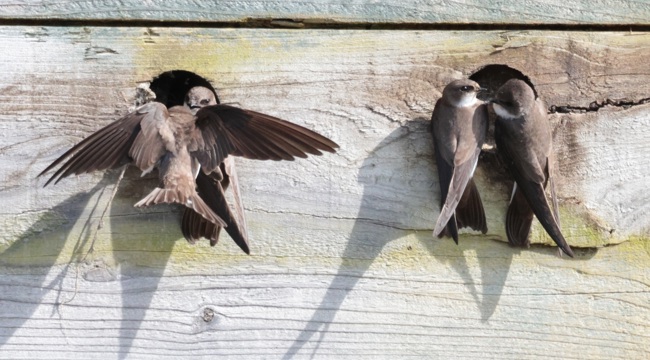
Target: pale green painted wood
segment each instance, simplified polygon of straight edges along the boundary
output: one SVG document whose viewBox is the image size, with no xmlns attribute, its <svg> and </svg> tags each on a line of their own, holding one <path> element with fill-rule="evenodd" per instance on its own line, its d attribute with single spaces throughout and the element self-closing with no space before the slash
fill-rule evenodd
<svg viewBox="0 0 650 360">
<path fill-rule="evenodd" d="M 571 244 L 579 246 L 576 260 L 557 257 L 554 248 L 512 249 L 503 243 L 503 216 L 510 189 L 481 164 L 476 176 L 488 210 L 489 234 L 462 236 L 458 247 L 449 239 L 432 239 L 431 230 L 440 203 L 427 120 L 444 84 L 490 63 L 508 64 L 529 75 L 548 104 L 586 106 L 595 100 L 627 98 L 638 102 L 650 95 L 650 33 L 511 31 L 472 32 L 366 31 L 37 27 L 0 26 L 0 163 L 0 306 L 0 357 L 39 359 L 140 358 L 327 358 L 338 359 L 453 358 L 546 359 L 550 357 L 604 359 L 645 359 L 650 351 L 650 229 L 647 155 L 650 105 L 606 107 L 595 113 L 552 115 L 556 147 L 561 166 L 559 189 L 563 210 L 563 228 Z M 289 162 L 237 161 L 251 237 L 253 256 L 243 255 L 226 235 L 216 247 L 186 244 L 178 229 L 179 208 L 161 207 L 142 212 L 131 206 L 156 182 L 129 170 L 99 234 L 93 254 L 85 255 L 117 174 L 113 172 L 73 177 L 46 189 L 34 176 L 67 147 L 130 110 L 137 84 L 162 72 L 178 68 L 198 72 L 213 81 L 223 101 L 279 116 L 323 133 L 342 145 L 338 154 Z"/>
<path fill-rule="evenodd" d="M 31 1 L 20 0 L 0 2 L 0 18 L 9 19 L 127 20 L 246 22 L 250 20 L 289 19 L 307 23 L 346 23 L 447 24 L 580 24 L 609 25 L 650 25 L 650 2 L 646 0 L 566 0 L 483 1 L 479 0 L 460 1 L 422 0 L 380 1 L 356 0 L 318 0 L 296 1 L 272 0 L 257 1 L 249 0 L 193 1 L 185 0 L 166 2 L 164 6 L 156 2 L 144 2 L 135 0 L 119 1 L 110 0 L 94 1 L 57 1 L 49 0 Z M 277 26 L 282 26 L 282 22 L 277 22 Z"/>
</svg>

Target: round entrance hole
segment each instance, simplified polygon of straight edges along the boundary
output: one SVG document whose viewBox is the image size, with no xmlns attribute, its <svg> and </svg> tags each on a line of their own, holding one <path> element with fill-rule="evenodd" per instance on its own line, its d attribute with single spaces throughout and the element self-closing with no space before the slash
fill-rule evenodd
<svg viewBox="0 0 650 360">
<path fill-rule="evenodd" d="M 513 78 L 519 79 L 525 82 L 533 89 L 536 99 L 538 95 L 535 87 L 528 76 L 524 75 L 521 71 L 506 65 L 498 64 L 489 64 L 479 69 L 469 76 L 469 79 L 477 82 L 484 88 L 489 89 L 485 92 L 482 92 L 479 96 L 480 99 L 485 101 L 493 97 L 496 93 L 496 92 L 504 83 Z"/>
<path fill-rule="evenodd" d="M 160 74 L 153 79 L 148 88 L 155 93 L 156 97 L 155 101 L 165 104 L 168 108 L 179 105 L 183 105 L 186 93 L 193 87 L 202 86 L 211 89 L 216 97 L 217 103 L 220 103 L 219 99 L 215 90 L 208 80 L 192 72 L 184 70 L 172 70 Z"/>
</svg>

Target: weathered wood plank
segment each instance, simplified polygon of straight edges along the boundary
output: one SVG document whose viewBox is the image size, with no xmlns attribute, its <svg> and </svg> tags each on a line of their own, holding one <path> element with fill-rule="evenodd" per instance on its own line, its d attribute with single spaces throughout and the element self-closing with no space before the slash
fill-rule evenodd
<svg viewBox="0 0 650 360">
<path fill-rule="evenodd" d="M 490 242 L 469 240 L 460 253 L 447 243 L 438 246 L 434 257 L 412 236 L 391 247 L 415 246 L 408 259 L 414 267 L 394 266 L 406 259 L 389 251 L 378 259 L 368 260 L 365 272 L 342 269 L 337 273 L 310 268 L 284 267 L 281 274 L 264 274 L 255 268 L 265 263 L 255 258 L 243 267 L 210 266 L 217 272 L 209 276 L 173 276 L 123 271 L 120 278 L 105 282 L 90 282 L 82 278 L 93 266 L 82 266 L 80 280 L 76 285 L 74 270 L 53 266 L 47 274 L 13 275 L 9 284 L 4 276 L 0 282 L 3 298 L 2 319 L 3 356 L 11 357 L 86 359 L 90 353 L 99 357 L 159 358 L 225 356 L 242 359 L 263 357 L 304 359 L 313 354 L 318 358 L 395 358 L 420 357 L 544 359 L 553 351 L 568 359 L 645 358 L 649 350 L 647 342 L 650 319 L 647 266 L 637 267 L 632 278 L 621 270 L 631 265 L 619 258 L 619 251 L 644 253 L 640 242 L 623 244 L 618 250 L 607 248 L 585 261 L 572 262 L 532 252 L 512 256 L 504 245 L 495 250 Z M 74 298 L 67 306 L 55 304 Z M 189 262 L 195 266 L 205 266 L 204 262 Z M 428 234 L 421 234 L 422 241 L 429 241 Z M 33 288 L 41 282 L 42 289 Z"/>
<path fill-rule="evenodd" d="M 452 78 L 466 76 L 487 64 L 507 64 L 527 74 L 548 104 L 587 107 L 594 101 L 627 99 L 636 103 L 650 96 L 650 71 L 645 64 L 650 52 L 650 34 L 559 32 L 280 31 L 272 30 L 0 27 L 0 133 L 0 192 L 2 235 L 0 239 L 0 347 L 4 358 L 87 358 L 89 352 L 101 357 L 160 358 L 212 356 L 286 358 L 356 358 L 439 357 L 547 358 L 551 352 L 566 358 L 645 358 L 650 351 L 649 218 L 644 179 L 650 176 L 644 155 L 650 128 L 649 105 L 611 106 L 586 114 L 554 114 L 556 148 L 561 162 L 560 189 L 564 229 L 571 244 L 588 247 L 577 251 L 577 261 L 556 257 L 553 249 L 538 246 L 520 251 L 490 239 L 503 240 L 503 219 L 509 189 L 487 154 L 478 172 L 478 183 L 488 210 L 488 236 L 464 234 L 458 247 L 451 240 L 430 238 L 438 206 L 436 174 L 426 122 L 443 86 Z M 126 112 L 132 104 L 135 85 L 173 68 L 194 71 L 212 80 L 222 100 L 282 117 L 321 132 L 342 145 L 338 154 L 284 163 L 237 161 L 252 239 L 252 256 L 243 255 L 225 235 L 218 247 L 191 246 L 180 239 L 177 207 L 159 207 L 144 212 L 131 207 L 154 182 L 129 170 L 90 255 L 86 255 L 117 172 L 76 177 L 44 189 L 35 175 L 72 144 Z M 536 241 L 549 242 L 537 228 Z"/>
<path fill-rule="evenodd" d="M 9 19 L 119 20 L 178 21 L 207 22 L 231 22 L 242 23 L 251 21 L 277 19 L 291 19 L 285 22 L 279 21 L 273 23 L 278 26 L 294 26 L 312 23 L 360 23 L 455 24 L 582 24 L 605 25 L 648 25 L 650 17 L 650 2 L 646 0 L 604 0 L 596 2 L 585 0 L 530 0 L 515 2 L 500 2 L 494 3 L 477 0 L 465 1 L 438 1 L 407 0 L 390 2 L 326 0 L 315 0 L 290 2 L 279 0 L 257 1 L 224 0 L 217 2 L 202 0 L 195 1 L 185 0 L 162 4 L 155 2 L 102 0 L 98 1 L 77 0 L 73 1 L 55 1 L 51 0 L 29 1 L 23 0 L 0 4 L 0 18 Z"/>
</svg>

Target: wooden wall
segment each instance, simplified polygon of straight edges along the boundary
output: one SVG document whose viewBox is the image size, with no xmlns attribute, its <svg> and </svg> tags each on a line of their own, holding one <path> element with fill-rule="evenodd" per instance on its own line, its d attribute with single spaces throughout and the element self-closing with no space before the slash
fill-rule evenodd
<svg viewBox="0 0 650 360">
<path fill-rule="evenodd" d="M 547 359 L 646 359 L 650 354 L 650 171 L 650 42 L 648 1 L 529 0 L 513 4 L 407 0 L 398 5 L 387 2 L 315 0 L 298 2 L 270 1 L 178 1 L 170 9 L 134 1 L 0 2 L 0 225 L 0 359 L 155 359 L 196 358 L 341 359 L 450 358 Z M 73 144 L 134 108 L 137 87 L 167 70 L 189 70 L 210 79 L 222 101 L 284 118 L 327 135 L 342 146 L 337 153 L 289 162 L 237 161 L 251 239 L 252 255 L 243 255 L 225 233 L 213 249 L 205 241 L 193 246 L 181 239 L 178 207 L 160 206 L 144 211 L 131 207 L 156 181 L 129 169 L 99 230 L 98 226 L 119 171 L 72 177 L 46 189 L 36 175 Z M 450 239 L 433 239 L 430 234 L 439 209 L 438 184 L 427 121 L 443 86 L 454 78 L 467 77 L 489 64 L 507 65 L 528 76 L 550 108 L 560 169 L 559 189 L 563 231 L 576 251 L 576 259 L 561 257 L 536 222 L 533 247 L 521 250 L 506 246 L 503 226 L 509 185 L 491 151 L 484 154 L 476 176 L 487 210 L 489 232 L 485 236 L 466 232 L 457 247 Z"/>
</svg>

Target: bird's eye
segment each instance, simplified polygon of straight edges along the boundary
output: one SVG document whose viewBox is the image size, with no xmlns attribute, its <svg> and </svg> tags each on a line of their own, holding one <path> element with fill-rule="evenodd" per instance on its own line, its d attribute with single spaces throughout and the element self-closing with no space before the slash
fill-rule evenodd
<svg viewBox="0 0 650 360">
<path fill-rule="evenodd" d="M 466 92 L 468 92 L 472 90 L 473 88 L 470 86 L 463 86 L 459 89 L 461 89 L 461 91 Z"/>
<path fill-rule="evenodd" d="M 207 99 L 202 99 L 200 102 L 201 105 L 207 105 L 209 104 L 209 100 Z"/>
</svg>

